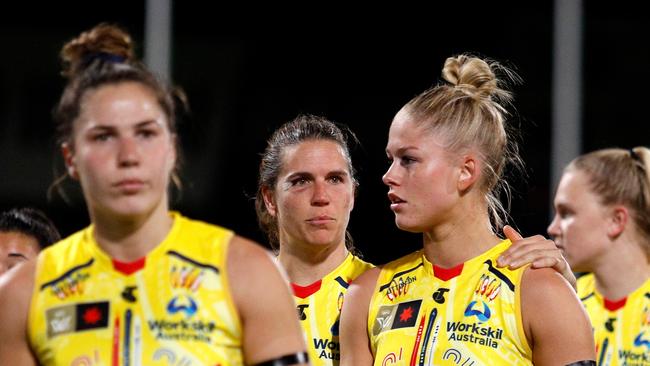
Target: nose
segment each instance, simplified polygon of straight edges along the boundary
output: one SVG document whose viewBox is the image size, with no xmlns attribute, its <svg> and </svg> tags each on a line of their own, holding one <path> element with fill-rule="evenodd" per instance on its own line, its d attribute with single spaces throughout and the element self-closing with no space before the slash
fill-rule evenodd
<svg viewBox="0 0 650 366">
<path fill-rule="evenodd" d="M 390 187 L 392 186 L 397 185 L 397 173 L 395 172 L 396 168 L 395 167 L 395 163 L 392 163 L 389 167 L 385 174 L 383 175 L 382 180 L 384 184 Z"/>
<path fill-rule="evenodd" d="M 554 238 L 560 235 L 561 233 L 559 229 L 559 215 L 556 213 L 553 218 L 547 229 L 547 233 L 552 237 Z"/>
<path fill-rule="evenodd" d="M 139 164 L 140 158 L 138 142 L 134 139 L 129 137 L 124 137 L 120 139 L 118 155 L 118 163 L 120 167 L 127 167 L 136 166 Z"/>
<path fill-rule="evenodd" d="M 328 205 L 330 201 L 326 183 L 324 182 L 316 181 L 313 186 L 313 191 L 311 203 L 314 206 L 324 206 Z"/>
</svg>

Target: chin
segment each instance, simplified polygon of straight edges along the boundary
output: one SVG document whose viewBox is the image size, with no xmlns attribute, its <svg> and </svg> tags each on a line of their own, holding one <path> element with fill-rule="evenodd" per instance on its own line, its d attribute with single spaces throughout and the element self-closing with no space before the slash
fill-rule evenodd
<svg viewBox="0 0 650 366">
<path fill-rule="evenodd" d="M 149 214 L 155 210 L 155 206 L 144 202 L 132 202 L 124 202 L 124 204 L 114 205 L 111 209 L 114 215 L 121 217 L 136 217 Z"/>
<path fill-rule="evenodd" d="M 330 246 L 335 245 L 336 241 L 331 238 L 312 238 L 309 240 L 309 244 L 315 246 L 320 246 L 318 247 L 325 246 Z"/>
<path fill-rule="evenodd" d="M 397 217 L 396 216 L 395 223 L 396 225 L 400 230 L 408 232 L 416 233 L 420 233 L 424 231 L 421 227 L 412 222 L 410 222 L 406 220 L 402 220 Z"/>
<path fill-rule="evenodd" d="M 576 261 L 569 258 L 565 256 L 565 257 L 570 266 L 572 271 L 575 272 L 579 273 L 588 272 L 592 272 L 592 268 L 590 268 L 590 266 L 583 262 L 576 262 Z"/>
<path fill-rule="evenodd" d="M 305 236 L 306 242 L 313 246 L 323 247 L 328 246 L 336 245 L 338 243 L 337 239 L 338 238 L 334 235 L 323 233 L 318 233 L 315 236 L 313 232 L 312 235 Z"/>
</svg>

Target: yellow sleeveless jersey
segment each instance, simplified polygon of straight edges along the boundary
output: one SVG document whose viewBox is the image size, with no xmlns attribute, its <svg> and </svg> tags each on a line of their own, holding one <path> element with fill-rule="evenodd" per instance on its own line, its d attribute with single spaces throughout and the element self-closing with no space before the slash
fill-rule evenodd
<svg viewBox="0 0 650 366">
<path fill-rule="evenodd" d="M 368 332 L 375 365 L 385 366 L 394 365 L 421 366 L 426 365 L 532 365 L 532 353 L 525 336 L 521 319 L 520 296 L 520 286 L 523 269 L 513 270 L 495 268 L 497 257 L 511 244 L 507 239 L 483 254 L 451 269 L 443 269 L 433 265 L 426 259 L 422 250 L 403 257 L 382 267 L 370 304 L 368 323 Z"/>
<path fill-rule="evenodd" d="M 188 219 L 172 212 L 174 223 L 167 237 L 143 259 L 132 263 L 122 263 L 113 260 L 99 248 L 93 237 L 93 225 L 76 233 L 42 252 L 38 259 L 35 285 L 29 317 L 28 332 L 31 346 L 41 365 L 107 365 L 111 366 L 168 365 L 213 365 L 226 366 L 243 364 L 241 345 L 241 325 L 231 297 L 225 264 L 228 246 L 234 233 L 223 228 Z"/>
<path fill-rule="evenodd" d="M 311 364 L 315 366 L 324 366 L 339 365 L 340 357 L 339 332 L 339 319 L 344 296 L 351 281 L 373 266 L 349 253 L 344 262 L 326 276 L 311 285 L 305 286 L 292 285 L 300 321 L 305 333 Z"/>
<path fill-rule="evenodd" d="M 597 362 L 598 366 L 650 366 L 650 279 L 625 298 L 615 301 L 604 298 L 596 289 L 595 277 L 590 273 L 579 278 L 577 282 L 578 294 L 583 303 L 590 318 L 594 332 L 594 337 L 596 344 Z"/>
</svg>

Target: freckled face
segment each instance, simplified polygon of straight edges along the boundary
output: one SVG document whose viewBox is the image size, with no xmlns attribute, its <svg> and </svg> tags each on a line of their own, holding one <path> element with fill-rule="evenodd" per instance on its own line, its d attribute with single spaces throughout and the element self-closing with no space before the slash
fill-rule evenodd
<svg viewBox="0 0 650 366">
<path fill-rule="evenodd" d="M 80 180 L 86 202 L 92 212 L 105 212 L 120 216 L 141 215 L 160 207 L 167 208 L 167 192 L 170 175 L 175 163 L 176 155 L 173 136 L 169 131 L 167 118 L 150 89 L 136 82 L 125 82 L 103 86 L 84 95 L 80 115 L 74 122 L 72 143 L 63 147 L 64 156 L 70 175 Z"/>
</svg>

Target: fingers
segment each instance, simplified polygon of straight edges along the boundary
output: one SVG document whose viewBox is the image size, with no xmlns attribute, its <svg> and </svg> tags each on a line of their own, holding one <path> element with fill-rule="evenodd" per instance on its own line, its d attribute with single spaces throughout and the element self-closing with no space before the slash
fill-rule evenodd
<svg viewBox="0 0 650 366">
<path fill-rule="evenodd" d="M 538 259 L 534 259 L 531 263 L 531 268 L 554 268 L 556 271 L 562 268 L 556 268 L 556 265 L 557 266 L 561 267 L 562 266 L 558 263 L 561 262 L 559 258 L 547 256 L 546 257 L 542 257 Z M 557 271 L 560 272 L 562 271 Z"/>
<path fill-rule="evenodd" d="M 503 229 L 503 232 L 507 239 L 508 238 L 513 243 L 522 239 L 523 239 L 522 235 L 509 225 L 505 225 Z"/>
<path fill-rule="evenodd" d="M 529 263 L 536 264 L 533 268 L 552 267 L 558 266 L 557 270 L 559 271 L 564 269 L 563 263 L 558 265 L 558 262 L 565 262 L 560 252 L 556 247 L 549 248 L 546 244 L 534 246 L 532 244 L 513 253 L 506 254 L 504 253 L 497 261 L 497 265 L 500 267 L 507 267 L 510 269 L 515 269 L 523 266 Z"/>
<path fill-rule="evenodd" d="M 571 285 L 577 293 L 577 280 L 574 274 L 567 261 L 563 257 L 555 258 L 546 257 L 535 260 L 531 264 L 531 268 L 551 268 L 562 275 Z"/>
<path fill-rule="evenodd" d="M 511 245 L 507 250 L 503 252 L 501 256 L 497 261 L 497 266 L 504 267 L 509 265 L 513 262 L 523 258 L 528 261 L 521 264 L 529 263 L 536 259 L 541 258 L 541 256 L 561 257 L 561 253 L 553 241 L 547 239 L 540 235 L 536 235 L 536 236 L 524 238 L 517 241 L 515 245 Z"/>
<path fill-rule="evenodd" d="M 576 290 L 576 279 L 568 264 L 560 251 L 552 240 L 547 239 L 541 235 L 523 238 L 520 233 L 507 224 L 503 229 L 504 235 L 513 243 L 497 260 L 497 267 L 507 267 L 512 270 L 523 266 L 530 263 L 532 268 L 551 268 L 560 273 Z"/>
</svg>

